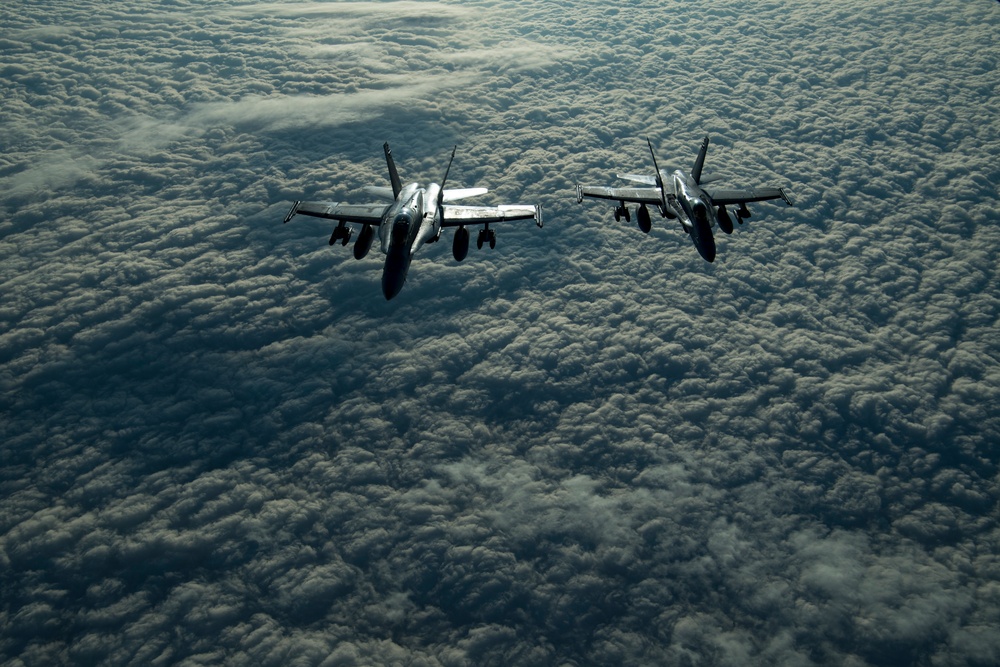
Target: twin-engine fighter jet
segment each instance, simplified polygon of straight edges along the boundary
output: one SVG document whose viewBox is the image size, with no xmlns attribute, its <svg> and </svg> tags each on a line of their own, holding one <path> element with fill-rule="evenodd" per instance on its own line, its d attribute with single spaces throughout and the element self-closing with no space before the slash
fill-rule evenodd
<svg viewBox="0 0 1000 667">
<path fill-rule="evenodd" d="M 384 149 L 391 187 L 373 186 L 366 188 L 367 193 L 393 200 L 390 204 L 357 204 L 295 201 L 283 222 L 288 222 L 297 214 L 339 221 L 328 243 L 333 246 L 338 240 L 346 247 L 354 231 L 346 223 L 362 225 L 354 247 L 354 258 L 361 259 L 368 254 L 377 231 L 382 251 L 386 256 L 382 277 L 382 290 L 387 301 L 396 296 L 404 285 L 411 260 L 423 245 L 439 240 L 444 227 L 457 227 L 453 243 L 453 257 L 460 262 L 468 255 L 469 232 L 465 225 L 484 225 L 478 232 L 477 247 L 481 249 L 485 242 L 493 249 L 496 244 L 496 234 L 489 224 L 517 220 L 534 220 L 538 227 L 542 227 L 542 212 L 538 205 L 460 206 L 449 203 L 466 198 L 486 194 L 487 188 L 470 188 L 448 189 L 444 187 L 455 154 L 453 150 L 441 184 L 432 183 L 424 189 L 415 182 L 402 187 L 389 145 L 385 142 Z"/>
<path fill-rule="evenodd" d="M 715 179 L 702 179 L 702 172 L 709 143 L 709 137 L 705 137 L 690 174 L 679 169 L 668 175 L 658 168 L 652 146 L 647 137 L 647 142 L 653 161 L 655 176 L 619 174 L 618 178 L 655 187 L 633 187 L 615 188 L 577 185 L 578 204 L 586 197 L 619 201 L 614 213 L 616 222 L 623 217 L 630 222 L 631 216 L 626 203 L 640 204 L 636 210 L 637 225 L 646 234 L 651 228 L 649 205 L 655 206 L 662 217 L 678 220 L 693 242 L 699 253 L 706 261 L 713 262 L 716 255 L 716 245 L 711 226 L 716 223 L 725 234 L 731 234 L 734 228 L 732 219 L 726 209 L 728 205 L 739 206 L 735 212 L 739 225 L 751 215 L 745 204 L 752 202 L 781 199 L 790 206 L 792 202 L 781 188 L 706 189 L 702 186 Z"/>
</svg>

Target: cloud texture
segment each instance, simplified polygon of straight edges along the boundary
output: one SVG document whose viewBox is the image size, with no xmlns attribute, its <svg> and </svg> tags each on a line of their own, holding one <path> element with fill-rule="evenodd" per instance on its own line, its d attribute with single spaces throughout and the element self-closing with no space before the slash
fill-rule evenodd
<svg viewBox="0 0 1000 667">
<path fill-rule="evenodd" d="M 1000 661 L 998 529 L 1000 402 L 997 188 L 1000 175 L 995 2 L 896 3 L 638 2 L 605 7 L 586 2 L 137 3 L 53 5 L 12 0 L 0 32 L 1 151 L 0 164 L 0 659 L 8 664 L 487 665 L 609 664 L 986 665 Z M 313 220 L 279 223 L 292 198 L 356 199 L 361 186 L 386 182 L 379 144 L 391 141 L 404 180 L 439 180 L 451 145 L 460 144 L 450 180 L 492 188 L 482 202 L 541 203 L 548 224 L 502 227 L 497 248 L 454 264 L 447 242 L 427 247 L 394 302 L 380 298 L 378 261 L 327 246 L 328 226 Z M 688 166 L 703 135 L 713 136 L 706 170 L 733 185 L 786 185 L 797 207 L 761 204 L 707 266 L 678 228 L 656 220 L 650 236 L 612 220 L 609 207 L 574 202 L 573 185 L 651 169 L 642 138 L 649 134 L 661 160 Z"/>
</svg>

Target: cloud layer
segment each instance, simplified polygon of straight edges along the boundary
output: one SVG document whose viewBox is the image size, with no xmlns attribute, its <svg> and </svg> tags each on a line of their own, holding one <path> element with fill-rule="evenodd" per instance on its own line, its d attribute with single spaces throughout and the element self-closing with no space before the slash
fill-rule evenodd
<svg viewBox="0 0 1000 667">
<path fill-rule="evenodd" d="M 14 2 L 0 34 L 4 132 L 0 174 L 0 448 L 0 656 L 10 664 L 108 663 L 123 664 L 993 664 L 998 660 L 997 459 L 1000 440 L 996 184 L 1000 182 L 995 3 L 741 4 L 523 2 L 432 2 L 74 5 Z M 450 180 L 492 188 L 483 201 L 541 203 L 548 224 L 501 228 L 498 247 L 455 264 L 445 241 L 421 253 L 399 298 L 388 304 L 379 296 L 379 261 L 329 247 L 323 222 L 279 223 L 292 198 L 356 199 L 361 186 L 386 182 L 379 144 L 389 140 L 405 180 L 440 179 L 450 146 L 460 144 Z M 649 135 L 662 160 L 688 166 L 703 135 L 713 136 L 706 170 L 730 184 L 786 185 L 797 207 L 761 204 L 707 266 L 678 228 L 659 220 L 648 237 L 595 203 L 576 204 L 572 185 L 650 169 L 642 138 Z"/>
</svg>

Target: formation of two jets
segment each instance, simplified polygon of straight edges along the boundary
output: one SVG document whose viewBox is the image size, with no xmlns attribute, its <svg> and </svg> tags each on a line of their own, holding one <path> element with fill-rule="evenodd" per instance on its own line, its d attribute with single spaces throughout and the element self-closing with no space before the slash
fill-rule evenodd
<svg viewBox="0 0 1000 667">
<path fill-rule="evenodd" d="M 298 214 L 334 220 L 338 222 L 328 243 L 347 245 L 354 231 L 347 223 L 362 226 L 353 249 L 355 258 L 360 259 L 367 255 L 377 234 L 385 260 L 382 277 L 382 292 L 389 301 L 403 288 L 411 261 L 423 245 L 438 241 L 445 227 L 456 227 L 453 243 L 453 257 L 460 262 L 467 256 L 469 245 L 469 226 L 483 225 L 478 231 L 477 248 L 486 244 L 495 248 L 496 235 L 490 224 L 529 219 L 542 226 L 541 207 L 533 205 L 468 206 L 452 203 L 470 197 L 486 194 L 487 188 L 444 188 L 455 154 L 453 150 L 441 184 L 432 183 L 425 188 L 416 183 L 402 185 L 388 143 L 384 147 L 391 187 L 373 186 L 365 189 L 371 194 L 382 197 L 392 203 L 362 204 L 295 201 L 284 219 L 285 224 Z M 578 203 L 586 197 L 616 201 L 615 220 L 632 220 L 628 204 L 638 204 L 635 211 L 638 226 L 645 234 L 651 230 L 650 205 L 664 218 L 678 220 L 703 258 L 709 262 L 715 261 L 716 248 L 712 227 L 717 226 L 726 234 L 733 233 L 733 222 L 726 207 L 735 205 L 738 224 L 751 216 L 746 203 L 777 199 L 792 204 L 782 188 L 704 189 L 710 179 L 701 178 L 709 141 L 706 136 L 690 173 L 677 169 L 671 175 L 659 169 L 651 144 L 647 139 L 655 171 L 653 176 L 617 175 L 646 187 L 613 187 L 577 186 Z"/>
</svg>

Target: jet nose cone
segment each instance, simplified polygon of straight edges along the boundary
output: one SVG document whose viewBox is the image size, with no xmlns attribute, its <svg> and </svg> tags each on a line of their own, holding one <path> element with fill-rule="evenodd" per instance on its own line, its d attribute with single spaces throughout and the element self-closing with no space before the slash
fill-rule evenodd
<svg viewBox="0 0 1000 667">
<path fill-rule="evenodd" d="M 394 283 L 390 283 L 383 278 L 382 290 L 385 298 L 388 301 L 394 298 L 402 289 L 402 282 Z"/>
<path fill-rule="evenodd" d="M 407 258 L 403 252 L 390 252 L 386 260 L 383 271 L 382 280 L 382 291 L 387 301 L 395 297 L 401 290 L 405 282 L 407 265 Z"/>
<path fill-rule="evenodd" d="M 692 239 L 700 255 L 708 262 L 714 262 L 716 255 L 716 245 L 712 231 L 705 216 L 701 215 L 695 217 L 694 224 L 692 231 Z M 700 212 L 704 214 L 703 207 Z"/>
</svg>

